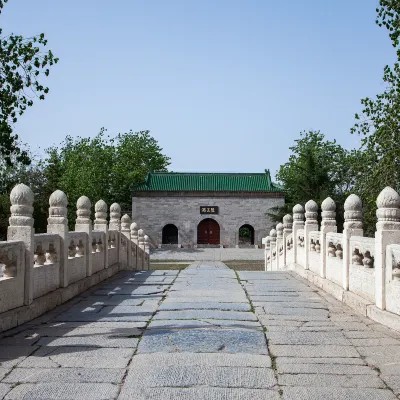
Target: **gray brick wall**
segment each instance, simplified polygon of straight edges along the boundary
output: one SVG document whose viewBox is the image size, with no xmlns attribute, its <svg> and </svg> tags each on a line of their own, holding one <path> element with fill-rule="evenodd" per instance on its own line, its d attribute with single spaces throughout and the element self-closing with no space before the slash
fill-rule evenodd
<svg viewBox="0 0 400 400">
<path fill-rule="evenodd" d="M 221 231 L 220 238 L 220 243 L 231 247 L 237 245 L 239 228 L 245 224 L 253 225 L 255 232 L 255 244 L 261 244 L 261 239 L 266 236 L 273 227 L 273 223 L 265 214 L 268 209 L 275 206 L 284 205 L 284 198 L 257 198 L 223 197 L 214 198 L 210 197 L 132 197 L 132 217 L 151 239 L 152 244 L 156 246 L 162 242 L 162 228 L 169 223 L 177 226 L 179 233 L 179 243 L 185 246 L 192 246 L 197 243 L 197 226 L 202 219 L 213 218 L 219 223 Z M 219 215 L 200 215 L 200 206 L 219 206 Z"/>
</svg>

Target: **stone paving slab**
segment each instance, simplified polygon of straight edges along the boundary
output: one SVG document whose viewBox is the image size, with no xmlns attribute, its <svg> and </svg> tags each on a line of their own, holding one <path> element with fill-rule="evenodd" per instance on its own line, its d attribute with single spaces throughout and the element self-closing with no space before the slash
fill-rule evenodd
<svg viewBox="0 0 400 400">
<path fill-rule="evenodd" d="M 125 368 L 131 359 L 134 353 L 134 349 L 122 348 L 107 348 L 85 347 L 66 347 L 42 347 L 32 356 L 26 358 L 18 366 L 22 368 L 59 368 L 61 367 L 68 368 Z"/>
<path fill-rule="evenodd" d="M 248 388 L 257 389 L 263 388 L 270 389 L 276 386 L 274 371 L 269 368 L 234 367 L 208 366 L 203 365 L 191 366 L 171 366 L 155 365 L 146 367 L 140 364 L 133 364 L 129 370 L 128 376 L 125 381 L 125 387 L 143 387 L 147 388 L 156 387 L 183 387 L 200 386 L 223 387 Z"/>
<path fill-rule="evenodd" d="M 119 386 L 117 385 L 106 383 L 75 383 L 77 382 L 66 383 L 56 382 L 56 383 L 22 384 L 17 386 L 9 392 L 5 398 L 5 400 L 19 400 L 23 399 L 36 400 L 105 400 L 116 399 L 119 391 Z"/>
<path fill-rule="evenodd" d="M 187 309 L 194 310 L 200 309 L 207 310 L 235 311 L 251 311 L 251 306 L 247 303 L 230 303 L 208 302 L 190 302 L 182 303 L 169 301 L 165 301 L 160 305 L 159 310 L 163 311 L 168 310 L 166 311 L 183 310 Z"/>
<path fill-rule="evenodd" d="M 321 372 L 311 374 L 283 374 L 278 375 L 278 383 L 282 386 L 295 386 L 318 387 L 316 388 L 327 387 L 352 388 L 376 388 L 385 389 L 386 386 L 382 380 L 375 376 L 361 375 L 338 375 L 324 374 Z"/>
<path fill-rule="evenodd" d="M 190 320 L 195 319 L 217 319 L 221 320 L 226 319 L 228 320 L 257 321 L 257 317 L 253 313 L 247 312 L 226 311 L 214 310 L 185 310 L 181 311 L 160 311 L 154 316 L 153 320 L 171 319 L 175 320 L 180 319 L 186 319 Z"/>
<path fill-rule="evenodd" d="M 364 365 L 338 365 L 329 363 L 323 364 L 314 364 L 284 363 L 280 362 L 277 367 L 278 374 L 316 374 L 351 375 L 362 375 L 377 376 L 377 372 L 368 366 Z"/>
<path fill-rule="evenodd" d="M 275 345 L 283 344 L 300 345 L 324 345 L 343 345 L 350 346 L 351 342 L 340 332 L 317 332 L 283 331 L 275 331 L 273 332 L 269 332 L 268 337 Z"/>
<path fill-rule="evenodd" d="M 207 366 L 230 367 L 242 367 L 265 368 L 271 368 L 271 358 L 267 355 L 260 355 L 241 353 L 234 354 L 222 353 L 192 353 L 188 352 L 182 353 L 169 353 L 157 352 L 159 353 L 140 354 L 136 355 L 132 362 L 132 366 L 149 368 L 155 365 L 172 366 L 178 366 L 182 367 L 187 366 Z"/>
<path fill-rule="evenodd" d="M 0 384 L 0 398 L 3 399 L 6 394 L 12 389 L 12 386 L 7 384 L 1 383 Z"/>
<path fill-rule="evenodd" d="M 328 400 L 382 400 L 395 400 L 396 396 L 389 390 L 383 389 L 361 388 L 346 388 L 332 387 L 316 388 L 307 386 L 305 387 L 283 387 L 283 400 L 322 400 L 320 399 Z"/>
<path fill-rule="evenodd" d="M 97 347 L 120 348 L 136 348 L 138 342 L 138 338 L 112 338 L 106 335 L 96 335 L 92 336 L 71 336 L 55 338 L 50 337 L 42 338 L 36 343 L 41 346 L 53 347 L 66 346 L 90 346 Z"/>
<path fill-rule="evenodd" d="M 49 382 L 69 382 L 92 383 L 98 382 L 101 383 L 121 383 L 125 373 L 126 369 L 119 369 L 115 368 L 111 369 L 91 368 L 40 368 L 16 368 L 2 381 L 6 383 L 16 383 L 21 382 L 26 383 Z"/>
<path fill-rule="evenodd" d="M 234 329 L 236 330 L 224 329 L 217 330 L 213 329 L 196 329 L 174 330 L 159 330 L 147 330 L 143 335 L 137 351 L 140 355 L 142 353 L 165 352 L 212 352 L 235 353 L 268 354 L 264 333 L 260 330 L 256 331 L 244 330 Z"/>
<path fill-rule="evenodd" d="M 148 327 L 149 330 L 154 329 L 180 329 L 199 328 L 228 329 L 251 330 L 263 330 L 262 326 L 256 321 L 245 321 L 229 320 L 209 319 L 187 320 L 155 320 L 153 319 Z"/>
<path fill-rule="evenodd" d="M 204 400 L 209 400 L 213 399 L 218 400 L 276 400 L 280 399 L 279 393 L 275 390 L 235 388 L 218 388 L 212 387 L 190 388 L 139 388 L 130 390 L 130 389 L 124 387 L 118 400 Z"/>
</svg>

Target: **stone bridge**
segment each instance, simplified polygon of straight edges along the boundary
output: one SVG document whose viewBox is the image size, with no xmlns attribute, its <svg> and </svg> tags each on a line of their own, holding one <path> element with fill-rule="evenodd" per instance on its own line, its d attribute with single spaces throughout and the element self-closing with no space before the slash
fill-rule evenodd
<svg viewBox="0 0 400 400">
<path fill-rule="evenodd" d="M 35 234 L 33 226 L 33 194 L 27 186 L 20 184 L 11 193 L 11 214 L 7 241 L 0 244 L 0 399 L 180 399 L 184 400 L 273 399 L 400 399 L 400 197 L 392 188 L 385 188 L 377 199 L 377 230 L 374 238 L 363 237 L 361 200 L 352 194 L 345 203 L 345 221 L 343 233 L 337 233 L 334 201 L 328 197 L 322 204 L 322 223 L 318 224 L 318 205 L 310 200 L 305 206 L 297 205 L 265 240 L 264 258 L 266 271 L 254 272 L 234 271 L 221 261 L 195 261 L 182 271 L 149 269 L 149 244 L 145 233 L 126 215 L 121 217 L 119 204 L 115 203 L 109 209 L 102 199 L 95 204 L 95 221 L 91 221 L 91 201 L 83 196 L 77 202 L 75 231 L 68 231 L 67 197 L 59 190 L 50 196 L 47 234 Z"/>
</svg>

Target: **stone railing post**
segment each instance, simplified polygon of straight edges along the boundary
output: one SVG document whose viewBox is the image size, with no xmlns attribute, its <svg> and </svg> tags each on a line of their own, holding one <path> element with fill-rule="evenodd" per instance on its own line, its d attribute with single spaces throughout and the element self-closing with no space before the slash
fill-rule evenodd
<svg viewBox="0 0 400 400">
<path fill-rule="evenodd" d="M 105 233 L 104 238 L 103 248 L 104 254 L 104 264 L 105 268 L 108 268 L 108 238 L 109 234 L 108 229 L 107 216 L 108 206 L 103 200 L 99 200 L 95 205 L 95 211 L 94 230 L 101 231 Z"/>
<path fill-rule="evenodd" d="M 85 232 L 86 234 L 85 252 L 86 262 L 86 276 L 92 276 L 92 253 L 91 249 L 92 243 L 92 230 L 91 209 L 91 203 L 89 198 L 85 196 L 81 196 L 77 201 L 76 207 L 77 207 L 76 215 L 77 215 L 75 226 L 75 231 L 80 232 Z"/>
<path fill-rule="evenodd" d="M 280 257 L 280 247 L 283 246 L 283 230 L 284 228 L 282 223 L 278 223 L 276 226 L 277 237 L 276 240 L 276 256 L 275 269 L 278 270 L 279 270 L 280 265 L 279 261 Z"/>
<path fill-rule="evenodd" d="M 318 215 L 318 206 L 316 202 L 310 199 L 305 205 L 305 214 L 306 220 L 304 228 L 304 241 L 305 245 L 304 247 L 305 255 L 304 266 L 307 271 L 309 268 L 309 262 L 310 242 L 309 244 L 310 238 L 310 232 L 314 231 L 318 231 L 318 223 L 317 219 Z"/>
<path fill-rule="evenodd" d="M 265 271 L 268 271 L 268 258 L 270 250 L 270 236 L 267 236 L 265 242 L 264 256 L 265 266 Z"/>
<path fill-rule="evenodd" d="M 288 261 L 287 258 L 287 238 L 292 232 L 293 220 L 292 215 L 288 214 L 283 217 L 283 264 L 285 267 Z"/>
<path fill-rule="evenodd" d="M 115 230 L 119 232 L 121 229 L 121 208 L 119 204 L 117 203 L 113 203 L 110 207 L 110 218 L 109 229 L 111 230 Z"/>
<path fill-rule="evenodd" d="M 376 202 L 378 208 L 376 212 L 378 220 L 376 225 L 375 242 L 375 291 L 376 305 L 379 309 L 386 310 L 386 278 L 385 274 L 386 266 L 386 246 L 400 242 L 400 196 L 395 190 L 390 187 L 386 187 L 379 195 Z"/>
<path fill-rule="evenodd" d="M 139 261 L 138 256 L 139 258 L 138 239 L 138 227 L 137 223 L 133 222 L 132 223 L 130 227 L 131 231 L 131 244 L 132 264 L 132 269 L 139 269 L 138 266 Z"/>
<path fill-rule="evenodd" d="M 150 268 L 150 244 L 148 235 L 145 235 L 144 238 L 145 259 L 145 269 L 149 270 Z"/>
<path fill-rule="evenodd" d="M 121 208 L 119 204 L 117 203 L 113 203 L 110 207 L 110 215 L 109 230 L 112 230 L 117 231 L 116 238 L 115 238 L 117 254 L 118 254 L 118 263 L 120 260 L 119 261 L 120 251 L 120 244 L 121 238 L 120 240 L 121 232 Z M 106 239 L 110 241 L 111 238 Z"/>
<path fill-rule="evenodd" d="M 363 236 L 362 211 L 362 201 L 356 194 L 352 194 L 348 196 L 344 204 L 344 215 L 343 244 L 343 271 L 342 275 L 343 281 L 342 285 L 344 290 L 349 290 L 349 275 L 350 271 L 351 259 L 350 238 L 353 236 Z"/>
<path fill-rule="evenodd" d="M 18 184 L 11 191 L 10 196 L 11 208 L 10 206 L 11 216 L 9 219 L 9 225 L 7 233 L 7 240 L 21 241 L 24 242 L 25 251 L 24 270 L 24 304 L 27 305 L 31 304 L 33 300 L 33 278 L 34 256 L 34 230 L 33 225 L 34 221 L 32 217 L 33 211 L 33 207 L 34 195 L 31 189 L 27 186 L 23 184 Z"/>
<path fill-rule="evenodd" d="M 302 205 L 298 204 L 293 207 L 293 236 L 292 234 L 293 240 L 293 260 L 292 260 L 294 264 L 298 262 L 298 256 L 297 252 L 298 246 L 298 230 L 304 229 L 304 210 Z"/>
<path fill-rule="evenodd" d="M 321 245 L 320 262 L 320 275 L 322 278 L 326 278 L 326 255 L 328 246 L 326 242 L 326 234 L 329 232 L 337 232 L 336 217 L 336 205 L 334 201 L 329 197 L 322 202 L 321 207 L 322 211 L 321 232 L 320 236 L 321 240 L 320 247 Z"/>
<path fill-rule="evenodd" d="M 274 251 L 276 254 L 276 245 L 277 233 L 275 229 L 272 229 L 270 232 L 269 237 L 270 235 L 270 260 L 268 269 L 271 271 L 273 270 L 274 263 L 273 256 Z"/>
<path fill-rule="evenodd" d="M 47 229 L 47 233 L 56 234 L 60 235 L 60 287 L 68 287 L 68 258 L 69 236 L 67 213 L 67 205 L 68 203 L 66 194 L 60 190 L 57 190 L 52 193 L 49 199 L 49 215 Z"/>
<path fill-rule="evenodd" d="M 120 269 L 131 269 L 132 263 L 131 237 L 130 229 L 131 221 L 129 215 L 125 214 L 121 219 L 121 231 L 120 244 L 119 251 Z"/>
<path fill-rule="evenodd" d="M 137 269 L 143 270 L 145 269 L 144 260 L 145 245 L 144 240 L 144 233 L 143 229 L 139 229 L 138 232 L 138 267 Z"/>
</svg>

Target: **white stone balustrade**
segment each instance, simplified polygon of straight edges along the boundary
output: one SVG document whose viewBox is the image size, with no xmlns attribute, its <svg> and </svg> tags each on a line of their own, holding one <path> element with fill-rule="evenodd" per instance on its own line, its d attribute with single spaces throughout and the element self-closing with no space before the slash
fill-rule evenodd
<svg viewBox="0 0 400 400">
<path fill-rule="evenodd" d="M 11 192 L 10 197 L 11 205 L 7 241 L 0 243 L 0 332 L 9 329 L 35 318 L 121 270 L 135 270 L 140 263 L 141 268 L 149 269 L 150 259 L 150 239 L 125 214 L 121 219 L 121 208 L 116 202 L 110 206 L 110 224 L 107 220 L 107 205 L 102 199 L 95 204 L 95 222 L 91 220 L 92 204 L 89 198 L 82 196 L 77 200 L 76 211 L 75 231 L 69 232 L 68 227 L 67 211 L 68 201 L 67 196 L 60 190 L 55 191 L 49 198 L 49 215 L 46 234 L 34 234 L 33 206 L 34 196 L 30 188 L 23 184 L 18 184 Z"/>
<path fill-rule="evenodd" d="M 329 197 L 321 203 L 321 227 L 318 223 L 318 204 L 312 199 L 305 204 L 305 213 L 302 205 L 296 205 L 293 209 L 293 218 L 287 214 L 283 219 L 283 224 L 278 224 L 265 241 L 265 271 L 277 270 L 292 270 L 363 314 L 400 332 L 400 196 L 393 188 L 385 187 L 377 198 L 377 220 L 375 238 L 363 237 L 362 212 L 362 200 L 352 193 L 345 201 L 343 233 L 337 233 L 336 212 L 336 203 Z"/>
</svg>

